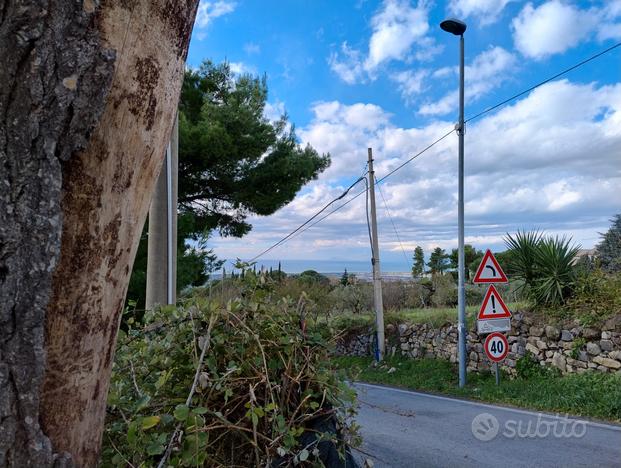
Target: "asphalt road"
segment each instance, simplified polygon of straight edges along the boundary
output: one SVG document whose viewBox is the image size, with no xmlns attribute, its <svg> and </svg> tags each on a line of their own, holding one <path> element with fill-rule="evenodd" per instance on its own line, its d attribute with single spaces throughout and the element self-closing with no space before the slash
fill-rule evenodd
<svg viewBox="0 0 621 468">
<path fill-rule="evenodd" d="M 360 404 L 357 420 L 365 443 L 361 448 L 367 455 L 354 452 L 359 460 L 370 458 L 376 467 L 610 467 L 621 468 L 621 426 L 527 411 L 360 383 L 356 383 Z"/>
</svg>

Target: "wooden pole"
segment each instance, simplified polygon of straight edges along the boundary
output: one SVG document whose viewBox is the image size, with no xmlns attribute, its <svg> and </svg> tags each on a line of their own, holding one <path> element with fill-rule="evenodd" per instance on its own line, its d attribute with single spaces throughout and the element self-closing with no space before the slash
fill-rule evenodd
<svg viewBox="0 0 621 468">
<path fill-rule="evenodd" d="M 376 214 L 375 193 L 374 188 L 375 179 L 373 165 L 372 149 L 368 147 L 369 185 L 369 191 L 371 218 L 372 256 L 373 277 L 374 291 L 374 305 L 376 317 L 376 329 L 377 345 L 376 360 L 381 362 L 385 353 L 385 340 L 384 327 L 383 304 L 380 265 L 378 236 Z"/>
</svg>

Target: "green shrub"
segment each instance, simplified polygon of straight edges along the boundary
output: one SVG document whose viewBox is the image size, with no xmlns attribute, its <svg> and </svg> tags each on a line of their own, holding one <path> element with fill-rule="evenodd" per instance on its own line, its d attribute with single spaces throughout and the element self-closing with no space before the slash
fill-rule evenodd
<svg viewBox="0 0 621 468">
<path fill-rule="evenodd" d="M 621 274 L 607 274 L 601 270 L 597 269 L 589 273 L 583 273 L 578 275 L 574 284 L 573 296 L 568 301 L 566 305 L 566 309 L 579 316 L 584 325 L 590 325 L 605 317 L 621 312 Z"/>
<path fill-rule="evenodd" d="M 525 379 L 529 379 L 535 377 L 539 377 L 547 375 L 551 372 L 551 369 L 540 365 L 539 363 L 529 351 L 525 355 L 517 360 L 515 369 L 518 377 Z"/>
<path fill-rule="evenodd" d="M 329 293 L 328 300 L 330 304 L 331 313 L 348 313 L 359 314 L 373 310 L 373 285 L 369 283 L 356 283 L 345 286 L 338 285 Z"/>
<path fill-rule="evenodd" d="M 457 288 L 455 282 L 450 274 L 435 274 L 432 278 L 433 292 L 431 299 L 432 304 L 437 307 L 445 306 L 449 306 L 449 307 L 457 305 Z"/>
<path fill-rule="evenodd" d="M 248 278 L 247 288 L 241 292 L 246 298 L 232 300 L 225 306 L 215 300 L 192 298 L 182 307 L 146 312 L 144 329 L 121 332 L 112 375 L 102 461 L 103 466 L 155 466 L 170 447 L 168 466 L 265 466 L 278 456 L 289 456 L 294 464 L 310 466 L 314 447 L 300 447 L 299 439 L 310 423 L 321 415 L 333 413 L 339 418 L 345 440 L 354 441 L 347 419 L 351 414 L 353 392 L 339 380 L 330 364 L 327 343 L 317 334 L 301 328 L 298 305 L 285 300 L 274 303 L 260 298 L 271 286 L 262 275 Z"/>
</svg>

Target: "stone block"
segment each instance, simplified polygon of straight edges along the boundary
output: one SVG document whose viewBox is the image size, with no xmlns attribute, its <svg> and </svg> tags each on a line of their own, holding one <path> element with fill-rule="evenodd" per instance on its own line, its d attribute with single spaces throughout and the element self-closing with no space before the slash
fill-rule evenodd
<svg viewBox="0 0 621 468">
<path fill-rule="evenodd" d="M 562 330 L 561 333 L 561 340 L 564 341 L 569 341 L 573 340 L 574 337 L 572 333 L 568 330 Z"/>
<path fill-rule="evenodd" d="M 530 343 L 527 343 L 526 346 L 526 350 L 535 355 L 536 357 L 539 353 L 539 349 L 537 347 Z"/>
<path fill-rule="evenodd" d="M 598 355 L 602 352 L 598 344 L 593 342 L 590 342 L 586 344 L 586 350 L 588 354 L 593 355 Z"/>
<path fill-rule="evenodd" d="M 557 328 L 549 325 L 545 327 L 545 335 L 549 338 L 553 340 L 558 340 L 560 336 L 560 330 Z"/>
<path fill-rule="evenodd" d="M 621 369 L 621 362 L 618 361 L 614 359 L 606 358 L 601 356 L 597 356 L 593 358 L 593 362 L 594 362 L 603 366 L 607 368 L 614 369 L 614 370 Z"/>
<path fill-rule="evenodd" d="M 614 349 L 613 344 L 614 343 L 610 340 L 601 340 L 599 343 L 601 350 L 606 351 L 611 351 Z"/>
<path fill-rule="evenodd" d="M 561 341 L 559 344 L 562 349 L 567 350 L 573 349 L 573 343 L 568 341 Z"/>
<path fill-rule="evenodd" d="M 604 340 L 608 340 L 612 338 L 612 333 L 608 331 L 602 331 L 601 335 L 601 339 Z"/>
<path fill-rule="evenodd" d="M 548 349 L 548 346 L 546 342 L 539 340 L 536 343 L 537 348 L 541 350 L 545 350 Z"/>
<path fill-rule="evenodd" d="M 472 351 L 471 353 L 470 351 L 469 357 L 470 361 L 478 362 L 479 360 L 479 356 L 476 352 Z"/>
<path fill-rule="evenodd" d="M 621 361 L 621 350 L 616 350 L 608 353 L 608 355 L 611 359 L 615 359 Z"/>
<path fill-rule="evenodd" d="M 536 337 L 540 337 L 543 335 L 544 331 L 544 329 L 539 327 L 531 326 L 529 330 L 529 334 L 532 336 Z"/>
<path fill-rule="evenodd" d="M 577 368 L 582 368 L 586 369 L 588 367 L 586 362 L 585 362 L 571 358 L 567 358 L 567 364 Z"/>
<path fill-rule="evenodd" d="M 595 328 L 587 328 L 583 330 L 582 335 L 584 338 L 589 339 L 596 339 L 600 338 L 601 334 L 601 331 Z"/>
<path fill-rule="evenodd" d="M 567 362 L 565 357 L 559 353 L 555 353 L 552 358 L 551 362 L 553 366 L 559 368 L 562 372 L 566 372 L 566 366 Z"/>
</svg>

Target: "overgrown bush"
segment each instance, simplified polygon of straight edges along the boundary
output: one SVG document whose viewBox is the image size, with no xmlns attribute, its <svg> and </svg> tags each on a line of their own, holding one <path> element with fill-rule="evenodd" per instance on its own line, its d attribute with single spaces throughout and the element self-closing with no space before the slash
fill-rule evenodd
<svg viewBox="0 0 621 468">
<path fill-rule="evenodd" d="M 589 318 L 593 321 L 601 320 L 601 318 L 621 312 L 621 274 L 606 274 L 601 270 L 597 269 L 590 272 L 584 272 L 578 275 L 573 287 L 573 294 L 566 304 L 566 309 L 581 317 L 585 325 L 590 325 Z"/>
<path fill-rule="evenodd" d="M 457 287 L 451 274 L 435 274 L 432 278 L 433 293 L 431 299 L 432 304 L 437 307 L 445 306 L 449 306 L 449 307 L 457 305 L 458 299 Z"/>
<path fill-rule="evenodd" d="M 346 312 L 357 314 L 373 310 L 373 285 L 370 283 L 355 283 L 344 286 L 340 284 L 330 291 L 327 297 L 330 302 L 330 308 L 331 312 L 336 314 Z"/>
<path fill-rule="evenodd" d="M 356 437 L 347 419 L 352 415 L 353 392 L 339 380 L 330 365 L 327 343 L 316 333 L 306 329 L 298 304 L 290 300 L 268 301 L 265 285 L 270 280 L 262 276 L 249 278 L 255 283 L 243 291 L 245 298 L 237 298 L 225 305 L 209 298 L 192 297 L 184 306 L 147 312 L 144 327 L 121 333 L 113 370 L 103 452 L 103 466 L 155 466 L 164 457 L 168 457 L 167 466 L 269 466 L 276 459 L 301 467 L 315 463 L 319 441 L 330 439 L 344 451 L 344 442 L 356 442 Z M 334 416 L 338 424 L 337 434 L 319 434 L 318 438 L 307 430 L 315 422 L 327 416 Z M 300 440 L 310 435 L 315 442 L 302 446 Z"/>
</svg>

